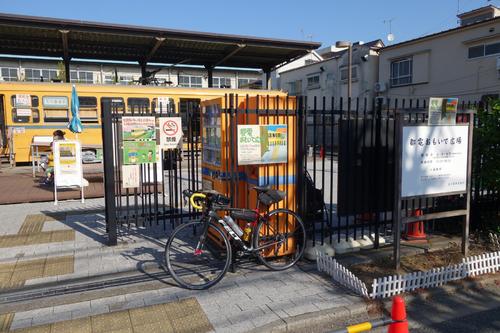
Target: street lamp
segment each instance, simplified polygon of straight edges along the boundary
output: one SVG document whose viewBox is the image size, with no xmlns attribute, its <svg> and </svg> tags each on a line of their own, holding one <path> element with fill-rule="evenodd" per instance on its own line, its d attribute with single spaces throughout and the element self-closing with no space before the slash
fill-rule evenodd
<svg viewBox="0 0 500 333">
<path fill-rule="evenodd" d="M 352 91 L 352 43 L 348 41 L 337 41 L 335 45 L 337 49 L 338 48 L 348 48 L 348 99 L 352 98 L 351 97 Z"/>
</svg>

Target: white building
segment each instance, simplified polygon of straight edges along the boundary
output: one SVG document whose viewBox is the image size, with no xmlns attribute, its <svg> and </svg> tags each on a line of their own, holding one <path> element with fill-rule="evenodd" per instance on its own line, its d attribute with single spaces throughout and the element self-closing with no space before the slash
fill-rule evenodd
<svg viewBox="0 0 500 333">
<path fill-rule="evenodd" d="M 141 74 L 141 69 L 139 65 L 120 63 L 80 61 L 74 60 L 70 66 L 70 76 L 71 82 L 94 84 L 137 84 Z M 64 80 L 64 76 L 61 72 L 65 70 L 61 62 L 54 60 L 18 57 L 0 57 L 0 81 L 19 81 L 38 82 L 43 81 L 47 82 L 60 79 Z M 155 76 L 159 81 L 167 86 L 198 87 L 208 87 L 208 77 L 206 69 L 192 66 L 182 66 L 148 65 L 148 71 L 162 68 Z M 261 74 L 259 70 L 234 69 L 217 69 L 213 70 L 213 87 L 242 88 L 252 87 L 257 88 L 262 88 Z"/>
<path fill-rule="evenodd" d="M 458 27 L 400 43 L 388 46 L 380 50 L 379 63 L 379 76 L 381 96 L 393 98 L 411 98 L 426 99 L 431 96 L 442 97 L 457 97 L 462 101 L 477 101 L 486 96 L 499 96 L 500 90 L 500 9 L 491 5 L 458 15 L 461 23 Z"/>
<path fill-rule="evenodd" d="M 308 106 L 310 108 L 314 107 L 314 99 L 316 96 L 318 109 L 322 107 L 322 99 L 325 98 L 327 102 L 327 108 L 331 108 L 331 98 L 335 98 L 335 106 L 339 107 L 339 97 L 344 97 L 344 107 L 347 103 L 348 83 L 348 52 L 344 49 L 338 49 L 334 47 L 328 47 L 317 51 L 323 58 L 323 60 L 312 63 L 296 68 L 291 69 L 280 73 L 280 89 L 287 91 L 292 95 L 299 96 L 307 96 Z M 378 78 L 378 50 L 385 45 L 380 39 L 366 43 L 360 42 L 353 43 L 352 62 L 352 98 L 366 98 L 371 99 L 376 95 L 374 88 Z"/>
<path fill-rule="evenodd" d="M 282 66 L 271 72 L 270 80 L 271 82 L 271 89 L 275 90 L 279 90 L 282 86 L 281 82 L 281 73 L 289 71 L 298 68 L 311 64 L 318 62 L 323 60 L 323 57 L 318 52 L 322 50 L 313 50 L 306 55 L 292 61 Z M 267 80 L 264 73 L 261 80 Z"/>
</svg>

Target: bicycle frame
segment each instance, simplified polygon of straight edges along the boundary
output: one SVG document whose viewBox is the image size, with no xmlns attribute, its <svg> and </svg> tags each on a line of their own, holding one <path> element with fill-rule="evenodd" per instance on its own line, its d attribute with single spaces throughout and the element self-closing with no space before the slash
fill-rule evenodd
<svg viewBox="0 0 500 333">
<path fill-rule="evenodd" d="M 251 241 L 249 247 L 232 229 L 223 219 L 219 217 L 215 211 L 211 210 L 207 214 L 208 220 L 204 226 L 204 231 L 201 237 L 197 247 L 197 251 L 201 249 L 207 236 L 209 223 L 214 220 L 226 230 L 230 237 L 236 241 L 243 249 L 246 253 L 254 253 L 261 250 L 274 245 L 281 243 L 283 241 L 278 241 L 270 243 L 260 247 L 254 248 Z M 258 214 L 258 218 L 250 223 L 255 224 L 263 220 L 266 220 L 267 215 L 263 216 Z"/>
</svg>

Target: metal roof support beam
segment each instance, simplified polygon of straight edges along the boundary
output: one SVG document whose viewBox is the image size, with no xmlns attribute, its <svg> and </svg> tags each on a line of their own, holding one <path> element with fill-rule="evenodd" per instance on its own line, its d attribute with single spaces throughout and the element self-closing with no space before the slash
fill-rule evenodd
<svg viewBox="0 0 500 333">
<path fill-rule="evenodd" d="M 143 62 L 146 64 L 149 62 L 156 52 L 161 45 L 166 39 L 167 38 L 161 37 L 155 37 L 156 42 L 152 48 L 146 56 L 142 62 Z"/>
<path fill-rule="evenodd" d="M 213 72 L 214 66 L 212 66 L 206 65 L 205 68 L 207 69 L 208 83 L 208 87 L 211 88 L 213 87 Z"/>
<path fill-rule="evenodd" d="M 63 58 L 63 60 L 65 71 L 65 82 L 68 83 L 70 82 L 70 60 L 71 58 L 67 57 L 69 58 Z"/>
<path fill-rule="evenodd" d="M 69 30 L 58 30 L 61 34 L 62 41 L 63 55 L 63 59 L 65 70 L 65 82 L 70 82 L 70 62 L 68 42 L 68 38 Z"/>
<path fill-rule="evenodd" d="M 213 66 L 214 67 L 215 67 L 223 63 L 240 51 L 244 49 L 246 46 L 246 44 L 237 44 L 236 48 L 234 49 L 228 54 L 223 58 L 215 63 Z"/>
<path fill-rule="evenodd" d="M 271 69 L 267 69 L 263 70 L 265 71 L 266 80 L 265 85 L 265 89 L 267 90 L 271 89 Z"/>
</svg>

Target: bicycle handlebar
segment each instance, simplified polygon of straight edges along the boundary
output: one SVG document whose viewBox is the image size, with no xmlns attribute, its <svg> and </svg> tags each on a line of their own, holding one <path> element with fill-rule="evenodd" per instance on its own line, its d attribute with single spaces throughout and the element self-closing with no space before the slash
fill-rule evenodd
<svg viewBox="0 0 500 333">
<path fill-rule="evenodd" d="M 195 200 L 196 198 L 205 199 L 206 197 L 206 195 L 201 193 L 193 193 L 190 197 L 189 199 L 191 204 L 195 209 L 202 210 L 204 206 L 196 204 Z"/>
</svg>

